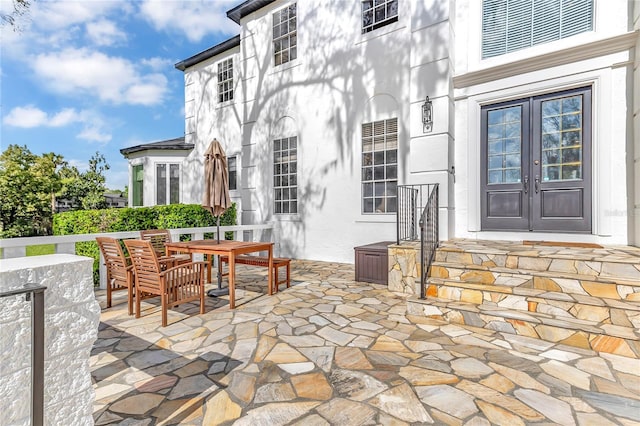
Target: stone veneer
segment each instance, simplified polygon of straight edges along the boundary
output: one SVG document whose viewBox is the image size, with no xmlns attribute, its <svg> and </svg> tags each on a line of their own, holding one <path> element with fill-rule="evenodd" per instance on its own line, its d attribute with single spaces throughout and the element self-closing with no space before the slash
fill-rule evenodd
<svg viewBox="0 0 640 426">
<path fill-rule="evenodd" d="M 97 337 L 100 312 L 100 307 L 95 299 L 92 278 L 92 259 L 68 254 L 49 255 L 0 260 L 0 292 L 22 287 L 26 283 L 36 283 L 46 286 L 45 297 L 45 349 L 44 422 L 51 425 L 93 425 L 93 403 L 95 395 L 92 385 L 89 362 L 91 348 Z M 28 425 L 30 420 L 31 389 L 31 302 L 25 302 L 25 295 L 0 299 L 0 357 L 2 361 L 0 372 L 0 409 L 3 424 Z"/>
<path fill-rule="evenodd" d="M 401 245 L 390 245 L 388 248 L 388 255 L 389 259 L 388 264 L 389 268 L 388 281 L 388 290 L 413 295 L 420 295 L 420 272 L 421 268 L 420 255 L 420 242 L 408 242 Z"/>
</svg>

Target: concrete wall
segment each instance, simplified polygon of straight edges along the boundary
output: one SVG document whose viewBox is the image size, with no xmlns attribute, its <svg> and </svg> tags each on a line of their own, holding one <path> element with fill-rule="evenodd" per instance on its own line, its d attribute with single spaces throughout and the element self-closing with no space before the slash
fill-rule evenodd
<svg viewBox="0 0 640 426">
<path fill-rule="evenodd" d="M 298 2 L 298 59 L 275 68 L 273 62 L 271 29 L 272 13 L 293 3 L 289 1 L 278 1 L 244 18 L 241 24 L 241 44 L 239 49 L 225 52 L 185 71 L 187 114 L 186 125 L 187 141 L 197 145 L 189 159 L 195 165 L 212 137 L 219 137 L 229 156 L 239 152 L 242 223 L 275 222 L 278 232 L 278 254 L 294 257 L 353 262 L 353 247 L 377 241 L 395 239 L 395 214 L 361 214 L 361 123 L 397 117 L 399 128 L 399 184 L 441 182 L 443 238 L 447 238 L 450 183 L 449 169 L 452 158 L 453 136 L 450 42 L 449 1 L 437 0 L 422 2 L 400 0 L 399 21 L 366 34 L 361 33 L 360 2 L 339 2 L 324 0 L 317 2 Z M 275 138 L 298 136 L 298 215 L 274 215 L 273 210 L 272 142 Z M 216 93 L 217 63 L 230 56 L 234 57 L 237 79 L 235 101 L 222 107 L 212 98 Z M 427 94 L 434 101 L 434 131 L 426 136 L 422 131 L 421 107 Z M 189 197 L 196 201 L 201 193 L 196 182 Z"/>
<path fill-rule="evenodd" d="M 185 70 L 186 142 L 196 144 L 182 168 L 190 183 L 184 193 L 184 202 L 200 202 L 203 153 L 214 136 L 220 140 L 229 155 L 238 155 L 240 189 L 235 195 L 242 223 L 275 223 L 277 254 L 291 257 L 353 262 L 353 246 L 395 238 L 395 214 L 361 214 L 361 123 L 397 117 L 399 126 L 399 184 L 440 183 L 440 238 L 463 237 L 497 239 L 540 239 L 573 240 L 625 244 L 640 239 L 637 225 L 640 207 L 638 135 L 632 144 L 640 104 L 633 96 L 639 73 L 633 54 L 637 44 L 630 31 L 639 24 L 632 4 L 624 0 L 595 0 L 594 31 L 485 60 L 481 60 L 481 2 L 473 0 L 399 0 L 399 21 L 362 35 L 360 3 L 325 0 L 297 3 L 298 59 L 274 67 L 272 47 L 272 13 L 292 4 L 291 0 L 279 0 L 241 19 L 240 46 Z M 593 235 L 481 232 L 479 191 L 480 161 L 480 109 L 482 105 L 583 86 L 593 87 Z M 298 215 L 275 215 L 273 211 L 272 139 L 298 136 Z M 217 103 L 217 64 L 231 56 L 234 60 L 235 101 Z M 420 110 L 427 95 L 434 102 L 434 131 L 423 133 Z"/>
<path fill-rule="evenodd" d="M 45 366 L 44 411 L 45 425 L 92 425 L 94 393 L 89 367 L 89 359 L 92 346 L 97 337 L 100 309 L 93 292 L 92 273 L 92 259 L 73 255 L 57 254 L 44 256 L 0 260 L 0 292 L 20 287 L 27 283 L 37 283 L 48 287 L 45 293 Z M 0 397 L 1 424 L 28 425 L 31 400 L 30 394 L 31 372 L 31 302 L 26 302 L 23 296 L 0 299 Z"/>
</svg>

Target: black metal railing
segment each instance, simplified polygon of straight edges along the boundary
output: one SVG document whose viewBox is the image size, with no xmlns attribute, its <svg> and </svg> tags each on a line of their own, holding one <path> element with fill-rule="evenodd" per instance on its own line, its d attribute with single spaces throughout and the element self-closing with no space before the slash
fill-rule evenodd
<svg viewBox="0 0 640 426">
<path fill-rule="evenodd" d="M 31 339 L 31 348 L 32 352 L 31 363 L 32 374 L 31 375 L 31 420 L 30 425 L 39 426 L 43 425 L 44 395 L 44 292 L 47 287 L 35 284 L 27 284 L 21 288 L 0 292 L 0 298 L 26 294 L 26 300 L 32 302 L 31 317 L 31 324 L 32 328 Z"/>
<path fill-rule="evenodd" d="M 397 189 L 398 204 L 397 215 L 397 245 L 404 241 L 420 241 L 420 227 L 419 222 L 430 196 L 438 184 L 419 184 L 417 185 L 399 185 Z"/>
<path fill-rule="evenodd" d="M 420 296 L 423 300 L 426 295 L 426 285 L 430 270 L 439 242 L 439 188 L 437 183 L 431 189 L 427 202 L 422 212 L 419 224 L 420 228 L 421 263 Z"/>
</svg>

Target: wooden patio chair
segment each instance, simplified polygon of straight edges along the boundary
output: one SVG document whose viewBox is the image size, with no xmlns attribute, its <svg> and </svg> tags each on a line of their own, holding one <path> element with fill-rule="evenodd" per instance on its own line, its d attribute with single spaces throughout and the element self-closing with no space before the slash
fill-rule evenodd
<svg viewBox="0 0 640 426">
<path fill-rule="evenodd" d="M 169 266 L 173 266 L 184 263 L 188 263 L 192 261 L 191 254 L 176 254 L 168 255 L 165 244 L 172 241 L 170 233 L 167 229 L 151 229 L 149 230 L 143 230 L 139 232 L 142 240 L 150 241 L 158 257 L 164 260 L 165 263 L 170 263 L 169 260 L 173 262 L 173 265 L 166 265 Z"/>
<path fill-rule="evenodd" d="M 106 281 L 107 279 L 107 308 L 112 307 L 112 292 L 123 290 L 128 290 L 128 311 L 129 315 L 133 315 L 133 287 L 134 283 L 133 278 L 133 267 L 125 256 L 119 241 L 113 238 L 107 237 L 95 237 L 104 258 L 107 274 Z"/>
<path fill-rule="evenodd" d="M 161 297 L 162 321 L 163 328 L 167 325 L 167 313 L 168 309 L 184 303 L 200 300 L 200 313 L 204 315 L 204 290 L 206 262 L 195 262 L 185 263 L 163 270 L 160 260 L 150 241 L 140 240 L 125 240 L 125 244 L 130 254 L 136 278 L 135 292 L 136 308 L 136 318 L 140 318 L 140 300 L 139 296 L 141 292 L 153 294 Z"/>
</svg>

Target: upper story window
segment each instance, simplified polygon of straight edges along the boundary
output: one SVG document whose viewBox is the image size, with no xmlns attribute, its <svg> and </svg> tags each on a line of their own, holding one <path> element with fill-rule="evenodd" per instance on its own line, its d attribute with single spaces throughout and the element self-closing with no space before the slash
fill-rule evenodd
<svg viewBox="0 0 640 426">
<path fill-rule="evenodd" d="M 362 10 L 362 33 L 366 33 L 382 27 L 391 23 L 398 21 L 398 0 L 361 0 Z"/>
<path fill-rule="evenodd" d="M 228 173 L 229 183 L 229 190 L 237 190 L 237 156 L 231 156 L 227 158 Z"/>
<path fill-rule="evenodd" d="M 593 0 L 483 0 L 482 33 L 482 59 L 490 58 L 533 46 L 569 37 L 581 33 L 593 30 Z"/>
<path fill-rule="evenodd" d="M 220 103 L 228 101 L 233 99 L 233 58 L 228 59 L 218 63 L 218 102 Z"/>
<path fill-rule="evenodd" d="M 143 206 L 144 196 L 143 198 L 144 176 L 144 170 L 143 165 L 139 164 L 132 167 L 132 189 L 131 187 L 132 195 L 132 206 L 136 207 L 139 206 Z"/>
<path fill-rule="evenodd" d="M 297 205 L 297 137 L 293 137 L 278 139 L 274 140 L 274 199 L 275 200 L 274 211 L 277 214 L 294 214 L 298 212 Z"/>
<path fill-rule="evenodd" d="M 398 130 L 397 118 L 362 124 L 362 213 L 392 213 L 397 211 L 397 174 Z"/>
<path fill-rule="evenodd" d="M 180 168 L 179 164 L 156 164 L 156 205 L 176 204 L 180 202 Z"/>
<path fill-rule="evenodd" d="M 274 55 L 275 65 L 281 65 L 297 58 L 297 23 L 296 10 L 297 6 L 295 3 L 277 12 L 273 13 L 273 35 Z"/>
</svg>

